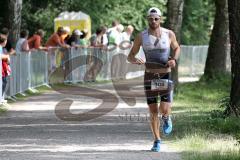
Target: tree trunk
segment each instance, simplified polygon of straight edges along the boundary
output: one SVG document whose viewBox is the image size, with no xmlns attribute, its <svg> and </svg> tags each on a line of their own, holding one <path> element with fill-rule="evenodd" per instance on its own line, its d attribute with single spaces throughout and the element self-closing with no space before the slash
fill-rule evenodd
<svg viewBox="0 0 240 160">
<path fill-rule="evenodd" d="M 228 113 L 234 114 L 239 117 L 240 115 L 240 68 L 239 70 L 240 62 L 240 15 L 240 1 L 238 0 L 229 0 L 228 3 L 229 9 L 228 7 L 229 19 L 229 28 L 230 34 L 231 54 L 231 61 L 232 65 L 231 69 L 232 77 L 231 91 L 230 96 L 230 104 L 228 108 L 226 109 L 230 112 Z"/>
<path fill-rule="evenodd" d="M 9 37 L 9 41 L 10 41 L 14 44 L 15 44 L 19 37 L 21 26 L 21 16 L 22 4 L 22 0 L 9 0 L 7 1 L 8 5 L 8 12 L 7 17 L 8 23 L 8 27 L 10 31 Z"/>
<path fill-rule="evenodd" d="M 180 44 L 180 36 L 182 24 L 183 12 L 184 0 L 168 0 L 167 5 L 167 17 L 166 26 L 176 34 L 176 37 L 179 44 Z M 171 75 L 173 80 L 175 84 L 175 90 L 177 90 L 178 80 L 178 65 L 176 65 L 176 66 L 172 71 Z"/>
<path fill-rule="evenodd" d="M 204 72 L 204 76 L 205 76 L 211 79 L 215 75 L 219 73 L 226 72 L 226 63 L 227 55 L 229 40 L 229 35 L 228 14 L 228 9 L 227 0 L 215 0 L 216 11 L 215 16 L 214 25 L 209 45 L 208 53 Z"/>
</svg>

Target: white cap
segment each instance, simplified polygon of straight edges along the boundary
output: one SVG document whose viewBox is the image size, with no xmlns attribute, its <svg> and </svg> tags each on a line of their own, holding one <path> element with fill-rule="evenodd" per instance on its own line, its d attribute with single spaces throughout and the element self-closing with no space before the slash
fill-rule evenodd
<svg viewBox="0 0 240 160">
<path fill-rule="evenodd" d="M 70 27 L 66 26 L 65 26 L 63 28 L 68 34 L 70 31 Z"/>
<path fill-rule="evenodd" d="M 81 36 L 83 34 L 80 30 L 76 29 L 75 31 L 74 29 L 74 34 L 78 36 Z"/>
<path fill-rule="evenodd" d="M 161 12 L 158 8 L 154 7 L 153 7 L 149 9 L 147 13 L 147 16 L 156 15 L 160 17 L 161 17 L 162 13 Z"/>
</svg>

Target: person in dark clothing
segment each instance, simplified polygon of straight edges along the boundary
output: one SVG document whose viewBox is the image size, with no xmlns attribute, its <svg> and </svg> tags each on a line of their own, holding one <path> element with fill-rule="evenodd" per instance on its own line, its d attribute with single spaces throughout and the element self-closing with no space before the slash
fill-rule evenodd
<svg viewBox="0 0 240 160">
<path fill-rule="evenodd" d="M 79 46 L 80 44 L 80 37 L 82 34 L 82 32 L 77 29 L 73 30 L 71 37 L 67 40 L 67 44 L 71 46 Z"/>
<path fill-rule="evenodd" d="M 11 55 L 15 54 L 15 51 L 11 42 L 8 40 L 6 45 L 7 46 L 3 47 L 3 53 Z M 3 35 L 5 35 L 9 40 L 9 30 L 6 28 L 2 28 L 1 33 Z"/>
</svg>

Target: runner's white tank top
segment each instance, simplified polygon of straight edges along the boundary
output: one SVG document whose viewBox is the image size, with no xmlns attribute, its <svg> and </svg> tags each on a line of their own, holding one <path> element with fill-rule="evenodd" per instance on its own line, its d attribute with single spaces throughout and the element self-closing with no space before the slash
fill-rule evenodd
<svg viewBox="0 0 240 160">
<path fill-rule="evenodd" d="M 159 64 L 161 65 L 156 68 L 161 68 L 161 66 L 166 64 L 170 55 L 170 45 L 169 30 L 164 28 L 161 28 L 161 37 L 159 38 L 149 34 L 148 29 L 144 30 L 142 33 L 142 46 L 146 59 L 146 64 Z M 146 66 L 148 69 L 147 65 Z"/>
</svg>

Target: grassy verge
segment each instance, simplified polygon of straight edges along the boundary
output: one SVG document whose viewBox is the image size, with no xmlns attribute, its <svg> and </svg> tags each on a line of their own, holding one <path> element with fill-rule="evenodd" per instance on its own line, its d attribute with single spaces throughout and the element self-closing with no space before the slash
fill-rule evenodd
<svg viewBox="0 0 240 160">
<path fill-rule="evenodd" d="M 10 104 L 15 102 L 17 100 L 18 101 L 24 100 L 29 97 L 32 96 L 40 95 L 41 94 L 48 91 L 53 90 L 47 86 L 43 85 L 43 86 L 38 87 L 33 90 L 28 90 L 23 93 L 19 94 L 21 93 L 15 95 L 16 100 L 15 100 L 13 99 L 8 99 L 8 103 Z M 8 106 L 7 104 L 3 104 L 1 105 L 0 106 L 0 115 L 4 113 L 8 110 Z"/>
<path fill-rule="evenodd" d="M 48 91 L 53 90 L 47 86 L 43 85 L 44 86 L 37 87 L 35 88 L 36 92 L 32 91 L 33 90 L 28 90 L 23 93 L 19 93 L 14 96 L 18 99 L 16 100 L 23 100 L 30 96 L 36 96 Z M 13 103 L 16 101 L 12 101 L 10 98 L 8 101 L 8 103 Z"/>
<path fill-rule="evenodd" d="M 0 115 L 5 112 L 8 111 L 3 107 L 5 106 L 1 106 L 0 104 Z"/>
<path fill-rule="evenodd" d="M 168 139 L 173 141 L 172 145 L 183 153 L 183 159 L 190 160 L 231 160 L 240 159 L 240 119 L 235 117 L 223 118 L 221 113 L 224 109 L 219 107 L 219 102 L 223 97 L 229 96 L 230 88 L 230 77 L 225 76 L 217 80 L 211 81 L 200 80 L 202 81 L 197 82 L 182 84 L 179 87 L 179 91 L 177 95 L 176 93 L 173 111 L 173 115 L 174 129 L 173 133 Z"/>
</svg>

